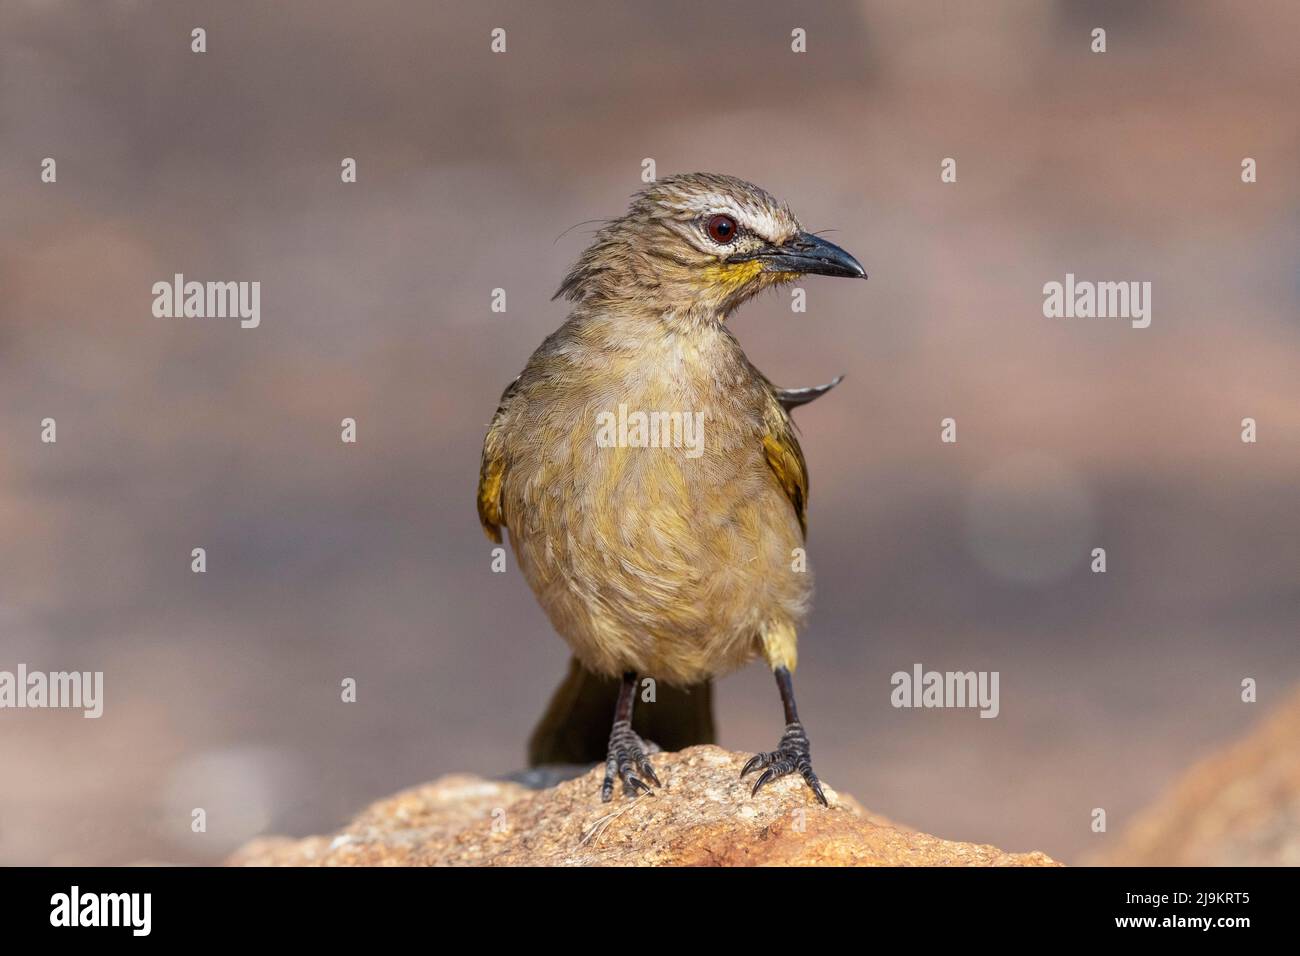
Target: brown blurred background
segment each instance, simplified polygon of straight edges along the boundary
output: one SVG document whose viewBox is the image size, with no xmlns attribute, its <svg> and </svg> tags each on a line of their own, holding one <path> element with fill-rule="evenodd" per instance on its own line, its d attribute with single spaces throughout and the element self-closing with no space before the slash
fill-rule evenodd
<svg viewBox="0 0 1300 956">
<path fill-rule="evenodd" d="M 746 3 L 48 2 L 12 0 L 0 7 L 0 668 L 105 670 L 104 718 L 63 711 L 0 712 L 0 863 L 214 862 L 255 832 L 316 833 L 391 791 L 450 771 L 509 772 L 568 657 L 516 570 L 494 575 L 472 502 L 483 432 L 501 390 L 566 310 L 548 299 L 594 227 L 573 224 L 621 213 L 648 156 L 659 171 L 724 170 L 762 184 L 866 263 L 869 284 L 807 280 L 808 314 L 792 314 L 785 293 L 756 300 L 731 321 L 756 364 L 783 386 L 848 377 L 832 395 L 797 414 L 812 475 L 810 554 L 819 590 L 797 680 L 821 775 L 880 813 L 940 835 L 1080 859 L 1115 837 L 1090 833 L 1091 808 L 1105 807 L 1113 835 L 1195 757 L 1245 731 L 1300 675 L 1300 375 L 1296 228 L 1300 8 L 1289 2 Z M 888 675 L 911 666 L 1001 672 L 1001 715 L 892 709 Z M 1152 281 L 1153 322 L 1043 318 L 1041 287 L 1070 271 L 1084 279 Z M 153 318 L 151 284 L 179 272 L 193 279 L 262 281 L 262 322 Z M 779 700 L 758 665 L 720 682 L 721 743 L 737 750 L 769 748 L 780 732 Z M 359 444 L 339 442 L 342 417 L 359 420 Z M 938 442 L 944 416 L 958 419 L 958 445 Z M 1259 444 L 1239 442 L 1244 416 L 1259 420 Z M 1260 703 L 1240 703 L 1242 678 L 1259 680 Z M 358 159 L 359 182 L 339 182 L 342 157 Z M 1108 574 L 1087 570 L 1095 546 L 1108 549 Z M 939 183 L 942 158 L 958 159 L 958 183 Z M 43 417 L 58 420 L 58 444 L 39 443 Z M 208 833 L 190 833 L 190 808 L 207 809 Z M 358 703 L 340 703 L 342 678 L 357 678 Z M 207 28 L 208 53 L 189 52 L 194 26 Z M 57 158 L 58 184 L 39 182 L 44 157 Z M 208 549 L 208 573 L 190 573 L 194 546 Z M 1240 182 L 1244 156 L 1258 160 L 1259 183 Z M 507 53 L 489 52 L 492 28 L 507 29 Z M 1109 53 L 1088 50 L 1096 26 L 1107 29 Z M 494 287 L 507 289 L 508 313 L 489 311 Z M 792 28 L 807 30 L 807 54 L 790 52 Z"/>
</svg>

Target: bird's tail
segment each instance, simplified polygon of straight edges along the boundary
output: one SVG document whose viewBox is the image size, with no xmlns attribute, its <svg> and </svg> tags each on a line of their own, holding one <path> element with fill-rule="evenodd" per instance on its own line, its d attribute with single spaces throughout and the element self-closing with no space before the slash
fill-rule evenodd
<svg viewBox="0 0 1300 956">
<path fill-rule="evenodd" d="M 547 709 L 531 735 L 528 745 L 528 765 L 601 763 L 605 761 L 611 727 L 620 686 L 620 679 L 592 674 L 574 658 L 570 660 L 567 674 L 553 695 Z M 687 689 L 673 688 L 661 683 L 656 686 L 654 702 L 643 701 L 640 687 L 633 708 L 632 728 L 645 740 L 653 741 L 665 750 L 674 751 L 690 746 L 715 742 L 711 680 Z"/>
</svg>

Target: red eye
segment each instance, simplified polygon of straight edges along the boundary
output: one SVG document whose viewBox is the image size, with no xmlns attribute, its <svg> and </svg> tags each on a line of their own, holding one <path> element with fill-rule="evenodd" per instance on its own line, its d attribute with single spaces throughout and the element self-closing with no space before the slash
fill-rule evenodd
<svg viewBox="0 0 1300 956">
<path fill-rule="evenodd" d="M 720 244 L 728 244 L 735 238 L 737 231 L 737 225 L 734 219 L 726 215 L 719 214 L 711 217 L 706 224 L 706 229 L 711 239 Z"/>
</svg>

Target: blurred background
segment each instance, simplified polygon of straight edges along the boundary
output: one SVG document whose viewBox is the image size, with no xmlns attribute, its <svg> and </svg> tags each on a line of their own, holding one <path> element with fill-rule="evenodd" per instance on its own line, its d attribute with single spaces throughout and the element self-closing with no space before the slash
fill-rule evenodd
<svg viewBox="0 0 1300 956">
<path fill-rule="evenodd" d="M 105 671 L 104 717 L 57 710 L 0 712 L 0 863 L 214 862 L 257 832 L 321 833 L 393 790 L 451 772 L 506 773 L 522 766 L 524 741 L 568 659 L 516 568 L 494 575 L 473 502 L 482 437 L 501 391 L 567 309 L 549 298 L 596 226 L 576 224 L 621 213 L 648 157 L 659 171 L 725 171 L 764 185 L 867 265 L 869 284 L 806 280 L 808 313 L 792 314 L 786 292 L 754 301 L 731 320 L 751 359 L 781 386 L 848 376 L 836 392 L 796 414 L 812 476 L 809 550 L 819 590 L 796 681 L 822 777 L 881 814 L 944 837 L 1047 852 L 1072 863 L 1100 851 L 1194 759 L 1248 731 L 1300 677 L 1300 317 L 1297 254 L 1299 6 L 1283 2 L 740 3 L 82 2 L 11 0 L 0 8 L 0 669 Z M 1001 714 L 891 708 L 889 676 L 912 667 L 1001 672 Z M 262 282 L 260 329 L 225 320 L 153 318 L 151 285 L 181 271 L 188 279 Z M 1079 279 L 1151 281 L 1153 323 L 1042 317 L 1044 282 Z M 765 668 L 757 664 L 719 683 L 720 743 L 735 750 L 768 749 L 780 733 L 780 705 Z M 958 420 L 958 444 L 939 443 L 940 419 Z M 339 442 L 341 418 L 357 418 L 359 443 Z M 1107 548 L 1108 573 L 1089 572 L 1091 548 Z M 207 574 L 190 573 L 190 550 L 207 548 Z M 1092 808 L 1107 809 L 1109 834 L 1090 832 Z M 357 158 L 358 183 L 340 183 L 342 158 Z M 1259 704 L 1239 700 L 1244 677 L 1259 681 Z M 942 158 L 958 160 L 957 184 L 939 182 Z M 190 808 L 206 808 L 208 832 L 190 832 Z M 58 444 L 39 442 L 44 417 L 57 419 Z M 1258 444 L 1239 441 L 1245 416 L 1258 420 Z M 1108 53 L 1090 53 L 1092 28 L 1106 28 Z M 190 30 L 207 29 L 207 53 L 190 53 Z M 44 157 L 57 159 L 57 184 L 39 181 Z M 358 681 L 357 703 L 339 701 L 344 677 Z M 1245 156 L 1258 161 L 1258 183 L 1239 178 Z M 807 30 L 807 53 L 790 52 L 793 28 Z M 507 53 L 489 52 L 495 27 L 507 30 Z M 489 310 L 495 287 L 507 289 L 507 313 Z"/>
</svg>

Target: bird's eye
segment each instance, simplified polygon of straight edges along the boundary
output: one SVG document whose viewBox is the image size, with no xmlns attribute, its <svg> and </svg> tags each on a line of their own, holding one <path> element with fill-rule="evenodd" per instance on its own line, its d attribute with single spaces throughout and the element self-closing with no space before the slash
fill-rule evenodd
<svg viewBox="0 0 1300 956">
<path fill-rule="evenodd" d="M 733 241 L 738 231 L 736 221 L 730 216 L 719 214 L 711 217 L 706 224 L 706 230 L 711 239 L 720 244 L 727 244 Z"/>
</svg>

